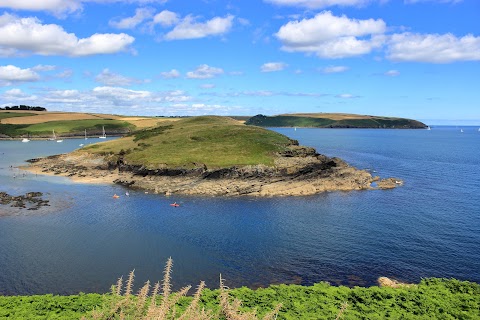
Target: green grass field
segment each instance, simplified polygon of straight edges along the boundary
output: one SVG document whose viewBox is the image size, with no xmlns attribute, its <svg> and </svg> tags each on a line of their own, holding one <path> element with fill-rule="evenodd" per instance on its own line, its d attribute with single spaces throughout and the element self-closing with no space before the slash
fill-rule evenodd
<svg viewBox="0 0 480 320">
<path fill-rule="evenodd" d="M 0 124 L 0 134 L 4 134 L 13 137 L 29 134 L 32 136 L 42 136 L 51 135 L 53 130 L 55 130 L 56 134 L 61 136 L 63 134 L 77 134 L 82 135 L 86 129 L 90 134 L 94 133 L 97 135 L 102 132 L 102 126 L 104 126 L 106 131 L 113 130 L 118 130 L 126 132 L 126 131 L 135 129 L 135 126 L 125 121 L 101 119 L 93 119 L 89 120 L 76 120 L 54 121 L 35 124 L 23 124 L 19 125 L 13 124 Z"/>
<path fill-rule="evenodd" d="M 253 165 L 258 164 L 273 165 L 273 154 L 284 149 L 290 142 L 289 138 L 275 132 L 256 127 L 243 125 L 230 118 L 210 116 L 212 117 L 196 117 L 183 119 L 167 125 L 148 130 L 138 131 L 127 137 L 87 147 L 81 150 L 86 152 L 119 154 L 122 149 L 126 152 L 124 159 L 128 164 L 141 164 L 153 168 L 161 166 L 174 167 L 192 167 L 196 164 L 204 164 L 210 168 L 228 167 L 236 165 Z"/>
<path fill-rule="evenodd" d="M 26 113 L 8 112 L 0 112 L 0 120 L 3 119 L 14 117 L 18 117 L 31 116 L 36 114 L 34 113 Z"/>
</svg>

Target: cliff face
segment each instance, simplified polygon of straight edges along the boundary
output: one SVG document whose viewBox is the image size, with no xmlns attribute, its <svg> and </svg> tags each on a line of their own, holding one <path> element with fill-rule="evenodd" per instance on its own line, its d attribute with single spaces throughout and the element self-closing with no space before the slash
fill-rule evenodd
<svg viewBox="0 0 480 320">
<path fill-rule="evenodd" d="M 261 196 L 309 195 L 327 191 L 365 190 L 379 188 L 383 189 L 392 188 L 399 185 L 400 181 L 393 179 L 387 179 L 381 180 L 364 170 L 359 170 L 350 166 L 340 159 L 336 158 L 330 158 L 319 154 L 312 148 L 292 145 L 283 152 L 276 155 L 274 166 L 257 165 L 241 166 L 234 166 L 226 168 L 208 168 L 203 164 L 196 164 L 192 167 L 186 168 L 149 168 L 139 165 L 131 165 L 125 162 L 122 156 L 114 155 L 102 156 L 85 153 L 75 153 L 30 160 L 31 164 L 30 170 L 51 174 L 68 176 L 78 180 L 93 182 L 98 181 L 115 183 L 133 188 L 138 188 L 152 191 L 159 194 L 179 194 L 221 196 L 236 196 L 240 195 Z M 377 187 L 372 187 L 372 183 L 377 181 Z"/>
</svg>

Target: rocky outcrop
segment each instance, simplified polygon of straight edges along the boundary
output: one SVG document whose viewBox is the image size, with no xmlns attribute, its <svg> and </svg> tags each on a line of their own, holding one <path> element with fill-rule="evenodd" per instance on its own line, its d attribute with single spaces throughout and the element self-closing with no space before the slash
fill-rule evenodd
<svg viewBox="0 0 480 320">
<path fill-rule="evenodd" d="M 161 166 L 155 168 L 127 163 L 122 155 L 111 155 L 103 156 L 81 152 L 29 160 L 31 166 L 25 169 L 39 173 L 67 176 L 79 181 L 114 183 L 132 188 L 139 188 L 166 195 L 178 194 L 218 196 L 236 196 L 240 195 L 259 196 L 288 196 L 309 195 L 329 191 L 347 191 L 354 190 L 387 189 L 399 186 L 400 180 L 391 178 L 382 180 L 372 176 L 367 170 L 359 170 L 350 166 L 339 158 L 332 158 L 319 154 L 312 148 L 298 146 L 298 142 L 293 144 L 277 155 L 273 166 L 260 165 L 236 166 L 225 168 L 207 168 L 206 164 L 192 163 L 188 167 L 172 168 Z M 375 182 L 376 186 L 371 184 Z"/>
<path fill-rule="evenodd" d="M 49 206 L 49 201 L 41 198 L 44 195 L 40 192 L 29 192 L 24 195 L 16 196 L 12 196 L 5 192 L 0 192 L 0 205 L 10 205 L 11 207 L 15 207 L 30 210 L 36 210 L 44 206 Z"/>
</svg>

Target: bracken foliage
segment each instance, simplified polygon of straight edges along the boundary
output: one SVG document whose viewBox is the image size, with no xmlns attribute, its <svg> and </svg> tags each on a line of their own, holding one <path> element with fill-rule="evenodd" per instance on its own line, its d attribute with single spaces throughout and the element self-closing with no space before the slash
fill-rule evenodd
<svg viewBox="0 0 480 320">
<path fill-rule="evenodd" d="M 161 320 L 168 319 L 191 320 L 223 319 L 230 320 L 254 320 L 258 319 L 269 320 L 275 320 L 282 304 L 279 304 L 271 311 L 267 313 L 261 318 L 258 317 L 255 309 L 247 312 L 241 310 L 242 304 L 239 299 L 232 299 L 229 294 L 229 290 L 224 284 L 224 279 L 220 276 L 220 283 L 218 307 L 215 311 L 200 306 L 200 301 L 205 285 L 203 281 L 199 284 L 193 298 L 186 306 L 180 303 L 181 299 L 186 296 L 191 286 L 187 286 L 181 289 L 177 292 L 172 293 L 171 288 L 171 275 L 173 264 L 173 260 L 169 258 L 166 264 L 163 280 L 161 284 L 157 282 L 152 289 L 150 285 L 150 280 L 146 282 L 136 295 L 132 294 L 134 279 L 134 271 L 130 272 L 129 277 L 124 285 L 123 276 L 118 279 L 116 285 L 112 285 L 111 292 L 113 299 L 106 299 L 107 303 L 101 307 L 95 309 L 87 316 L 81 318 L 85 320 L 90 319 L 96 320 L 117 319 L 136 319 Z M 161 296 L 159 293 L 160 287 L 162 291 Z"/>
</svg>

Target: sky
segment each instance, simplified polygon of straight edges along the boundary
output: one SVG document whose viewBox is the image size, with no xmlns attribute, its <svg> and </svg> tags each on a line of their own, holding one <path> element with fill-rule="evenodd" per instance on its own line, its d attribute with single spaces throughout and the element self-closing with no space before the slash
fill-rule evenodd
<svg viewBox="0 0 480 320">
<path fill-rule="evenodd" d="M 422 120 L 430 124 L 480 124 L 480 0 L 189 0 L 0 0 L 0 107 L 23 104 L 46 107 L 50 111 L 69 111 L 162 116 L 215 114 L 220 115 L 270 115 L 301 112 L 336 112 L 404 117 Z"/>
</svg>

